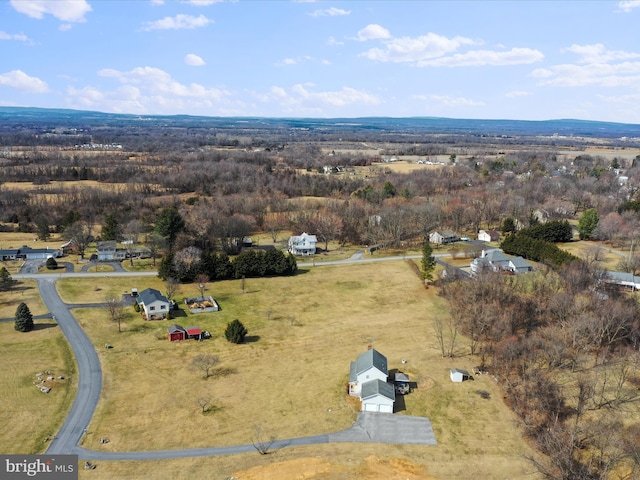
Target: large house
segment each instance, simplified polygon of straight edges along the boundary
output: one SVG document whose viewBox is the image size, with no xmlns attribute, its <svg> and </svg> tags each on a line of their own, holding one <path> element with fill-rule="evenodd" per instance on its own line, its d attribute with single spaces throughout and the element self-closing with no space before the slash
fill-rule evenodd
<svg viewBox="0 0 640 480">
<path fill-rule="evenodd" d="M 121 248 L 117 248 L 116 241 L 103 241 L 97 243 L 97 257 L 98 261 L 115 261 L 124 260 L 126 257 L 126 250 Z"/>
<path fill-rule="evenodd" d="M 147 320 L 157 320 L 166 319 L 170 309 L 170 301 L 156 289 L 149 288 L 142 291 L 136 299 L 137 303 L 143 311 L 144 315 Z"/>
<path fill-rule="evenodd" d="M 288 251 L 294 255 L 312 255 L 316 253 L 317 236 L 313 235 L 310 235 L 306 233 L 302 233 L 301 235 L 297 236 L 290 236 L 288 243 Z"/>
<path fill-rule="evenodd" d="M 472 275 L 476 275 L 484 271 L 509 272 L 517 274 L 533 271 L 533 266 L 522 257 L 509 257 L 500 249 L 482 250 L 481 257 L 475 259 L 471 262 L 470 269 Z"/>
<path fill-rule="evenodd" d="M 28 260 L 37 259 L 41 259 L 45 260 L 49 258 L 57 258 L 62 256 L 62 251 L 60 250 L 47 247 L 45 248 L 32 248 L 27 246 L 23 246 L 17 249 L 12 249 L 0 250 L 0 260 L 4 261 L 24 259 Z"/>
<path fill-rule="evenodd" d="M 358 396 L 362 402 L 362 411 L 372 411 L 393 413 L 393 406 L 395 399 L 395 392 L 394 385 L 387 382 L 388 374 L 387 358 L 376 350 L 371 348 L 358 356 L 356 361 L 350 363 L 349 388 L 349 394 L 352 396 Z"/>
<path fill-rule="evenodd" d="M 430 233 L 429 238 L 429 242 L 437 244 L 445 244 L 457 242 L 460 238 L 456 233 L 450 230 L 438 230 Z"/>
</svg>

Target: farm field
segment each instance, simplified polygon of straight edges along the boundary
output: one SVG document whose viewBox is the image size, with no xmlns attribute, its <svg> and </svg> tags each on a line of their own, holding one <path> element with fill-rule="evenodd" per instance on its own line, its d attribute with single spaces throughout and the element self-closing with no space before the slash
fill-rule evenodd
<svg viewBox="0 0 640 480">
<path fill-rule="evenodd" d="M 399 413 L 430 417 L 439 446 L 431 447 L 372 445 L 328 445 L 284 449 L 272 455 L 177 460 L 162 462 L 99 462 L 96 470 L 80 476 L 98 478 L 141 478 L 162 478 L 168 470 L 184 468 L 197 478 L 214 469 L 218 478 L 288 478 L 284 472 L 309 468 L 308 478 L 355 478 L 398 478 L 460 478 L 470 463 L 482 478 L 521 478 L 534 470 L 521 456 L 534 454 L 522 437 L 515 417 L 503 403 L 495 382 L 487 375 L 463 384 L 453 384 L 448 377 L 450 367 L 471 369 L 477 361 L 467 356 L 468 348 L 461 338 L 457 359 L 443 359 L 433 333 L 432 319 L 449 312 L 434 287 L 425 290 L 405 261 L 304 269 L 295 278 L 247 279 L 243 294 L 240 281 L 210 283 L 205 291 L 221 303 L 221 312 L 181 316 L 168 321 L 145 322 L 129 308 L 121 334 L 102 309 L 73 310 L 99 352 L 104 372 L 104 393 L 83 444 L 84 448 L 114 451 L 171 449 L 251 443 L 255 426 L 279 439 L 332 432 L 350 427 L 360 406 L 345 394 L 350 362 L 371 344 L 388 358 L 390 369 L 401 368 L 418 384 L 416 390 L 398 401 Z M 171 324 L 197 325 L 212 332 L 212 340 L 169 343 L 165 329 Z M 230 345 L 223 337 L 226 324 L 237 317 L 250 330 L 246 344 Z M 191 367 L 192 359 L 202 352 L 217 355 L 221 361 L 209 378 Z M 65 298 L 77 295 L 76 304 L 90 296 L 76 280 L 59 281 L 59 288 Z M 123 286 L 100 277 L 100 291 L 122 292 Z M 207 396 L 212 401 L 205 415 L 196 400 Z M 195 293 L 195 286 L 185 285 L 176 298 Z M 145 286 L 155 286 L 156 278 L 144 278 Z M 491 399 L 483 399 L 476 390 L 489 391 Z M 109 438 L 108 444 L 99 444 L 99 438 Z M 105 342 L 114 346 L 105 350 Z"/>
</svg>

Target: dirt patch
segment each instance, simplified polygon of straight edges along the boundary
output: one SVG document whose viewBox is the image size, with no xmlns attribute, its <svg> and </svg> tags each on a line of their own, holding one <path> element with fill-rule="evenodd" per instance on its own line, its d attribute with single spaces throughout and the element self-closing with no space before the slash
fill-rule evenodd
<svg viewBox="0 0 640 480">
<path fill-rule="evenodd" d="M 384 459 L 370 454 L 359 464 L 347 466 L 330 462 L 324 459 L 310 457 L 285 461 L 263 466 L 257 466 L 244 471 L 233 472 L 233 478 L 237 480 L 254 480 L 309 479 L 336 478 L 342 475 L 346 478 L 357 478 L 367 480 L 429 480 L 435 478 L 428 475 L 424 467 L 405 459 L 397 458 Z"/>
</svg>

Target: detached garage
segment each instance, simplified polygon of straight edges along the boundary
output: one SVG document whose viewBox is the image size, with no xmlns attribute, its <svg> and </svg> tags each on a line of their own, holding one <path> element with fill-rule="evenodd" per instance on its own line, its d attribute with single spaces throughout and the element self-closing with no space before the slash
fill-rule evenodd
<svg viewBox="0 0 640 480">
<path fill-rule="evenodd" d="M 361 411 L 376 412 L 393 413 L 393 409 L 395 398 L 395 390 L 393 385 L 378 379 L 362 384 L 361 394 L 362 406 Z"/>
</svg>

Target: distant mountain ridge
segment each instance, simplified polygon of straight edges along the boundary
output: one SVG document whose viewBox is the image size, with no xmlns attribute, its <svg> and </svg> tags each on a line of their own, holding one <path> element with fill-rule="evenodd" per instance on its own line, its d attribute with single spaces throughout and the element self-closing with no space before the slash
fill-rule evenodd
<svg viewBox="0 0 640 480">
<path fill-rule="evenodd" d="M 59 126 L 74 127 L 108 125 L 141 125 L 141 121 L 150 126 L 197 127 L 229 127 L 238 123 L 244 128 L 311 130 L 349 130 L 400 131 L 410 133 L 489 135 L 492 136 L 549 136 L 553 135 L 594 138 L 640 138 L 640 124 L 635 124 L 569 119 L 560 119 L 539 121 L 519 120 L 463 119 L 439 117 L 401 117 L 318 118 L 242 117 L 214 117 L 183 115 L 144 115 L 108 113 L 82 110 L 0 106 L 0 125 L 17 124 L 26 126 L 51 127 Z"/>
</svg>

